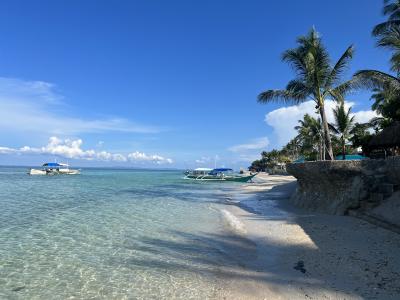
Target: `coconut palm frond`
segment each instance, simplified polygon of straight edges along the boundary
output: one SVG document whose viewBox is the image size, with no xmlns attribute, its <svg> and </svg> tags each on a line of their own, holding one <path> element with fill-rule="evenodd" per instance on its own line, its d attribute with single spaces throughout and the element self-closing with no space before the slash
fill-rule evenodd
<svg viewBox="0 0 400 300">
<path fill-rule="evenodd" d="M 301 97 L 299 97 L 299 95 L 287 90 L 268 90 L 263 92 L 258 95 L 258 102 L 261 103 L 268 103 L 273 102 L 282 101 L 286 103 L 292 103 L 297 104 L 302 102 L 306 100 L 305 98 Z"/>
<path fill-rule="evenodd" d="M 384 31 L 389 29 L 400 25 L 400 19 L 395 19 L 393 20 L 389 20 L 381 23 L 375 26 L 372 32 L 373 37 L 374 36 L 378 36 L 384 32 Z"/>
<path fill-rule="evenodd" d="M 400 48 L 400 27 L 395 26 L 397 27 L 392 27 L 382 32 L 382 33 L 377 41 L 377 46 L 387 48 L 390 50 L 399 50 Z"/>
<path fill-rule="evenodd" d="M 306 63 L 304 58 L 304 53 L 298 49 L 289 49 L 282 54 L 282 61 L 287 62 L 297 74 L 298 76 L 302 77 L 306 77 L 308 73 L 308 71 Z"/>
<path fill-rule="evenodd" d="M 337 134 L 341 133 L 336 129 L 334 125 L 330 123 L 328 123 L 328 128 L 329 126 L 330 131 L 336 134 Z"/>
<path fill-rule="evenodd" d="M 332 88 L 325 91 L 326 95 L 331 97 L 334 100 L 339 103 L 344 101 L 345 96 L 353 91 L 361 88 L 361 86 L 359 82 L 353 79 L 346 81 Z"/>
<path fill-rule="evenodd" d="M 400 1 L 398 0 L 385 0 L 384 2 L 384 6 L 382 12 L 384 15 L 388 16 L 388 20 L 375 26 L 372 32 L 373 35 L 376 36 L 380 35 L 382 32 L 390 28 L 395 27 L 400 25 Z"/>
<path fill-rule="evenodd" d="M 330 88 L 333 84 L 337 82 L 343 74 L 343 73 L 348 67 L 350 61 L 353 57 L 354 52 L 354 48 L 351 44 L 351 46 L 349 46 L 336 63 L 332 69 L 327 79 L 325 84 L 325 88 Z"/>
<path fill-rule="evenodd" d="M 354 74 L 352 80 L 351 78 L 351 83 L 354 88 L 366 88 L 368 89 L 383 88 L 386 86 L 400 91 L 400 80 L 396 77 L 387 73 L 375 70 L 360 70 Z"/>
</svg>

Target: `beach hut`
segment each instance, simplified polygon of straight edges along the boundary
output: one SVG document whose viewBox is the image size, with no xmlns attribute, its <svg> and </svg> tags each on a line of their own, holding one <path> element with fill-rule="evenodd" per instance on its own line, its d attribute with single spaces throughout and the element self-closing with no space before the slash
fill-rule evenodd
<svg viewBox="0 0 400 300">
<path fill-rule="evenodd" d="M 393 125 L 384 129 L 371 139 L 368 145 L 369 150 L 371 154 L 378 151 L 384 151 L 385 156 L 390 155 L 400 155 L 400 122 L 395 122 Z"/>
</svg>

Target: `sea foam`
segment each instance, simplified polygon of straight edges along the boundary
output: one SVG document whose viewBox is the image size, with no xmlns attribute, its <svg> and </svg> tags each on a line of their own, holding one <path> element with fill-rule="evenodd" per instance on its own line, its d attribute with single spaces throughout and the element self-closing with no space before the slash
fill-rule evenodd
<svg viewBox="0 0 400 300">
<path fill-rule="evenodd" d="M 229 211 L 225 209 L 221 209 L 221 213 L 223 217 L 225 224 L 232 230 L 236 233 L 242 234 L 246 234 L 247 232 L 245 225 L 232 213 Z"/>
</svg>

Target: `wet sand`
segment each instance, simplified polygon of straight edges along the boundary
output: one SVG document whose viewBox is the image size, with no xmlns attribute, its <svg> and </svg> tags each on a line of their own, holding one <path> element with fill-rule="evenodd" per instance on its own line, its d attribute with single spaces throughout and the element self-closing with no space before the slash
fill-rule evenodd
<svg viewBox="0 0 400 300">
<path fill-rule="evenodd" d="M 400 299 L 400 235 L 358 219 L 348 216 L 333 216 L 307 212 L 294 208 L 288 200 L 296 185 L 294 178 L 289 176 L 269 176 L 264 174 L 257 176 L 256 183 L 243 185 L 239 192 L 232 195 L 222 209 L 227 225 L 231 229 L 232 235 L 226 237 L 225 248 L 236 264 L 219 266 L 219 278 L 223 287 L 218 298 L 233 299 Z"/>
</svg>

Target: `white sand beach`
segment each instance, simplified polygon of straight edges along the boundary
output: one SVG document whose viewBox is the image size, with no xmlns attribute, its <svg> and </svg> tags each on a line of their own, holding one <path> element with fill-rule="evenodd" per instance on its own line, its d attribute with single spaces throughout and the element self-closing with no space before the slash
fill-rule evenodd
<svg viewBox="0 0 400 300">
<path fill-rule="evenodd" d="M 226 205 L 223 209 L 228 225 L 232 230 L 232 236 L 226 237 L 230 256 L 241 266 L 220 266 L 220 278 L 223 285 L 221 298 L 230 299 L 400 299 L 400 235 L 350 216 L 335 216 L 311 213 L 294 208 L 288 199 L 295 187 L 295 179 L 290 176 L 272 176 L 263 174 L 257 176 L 256 183 L 244 185 L 239 193 L 228 200 L 234 205 Z"/>
</svg>

